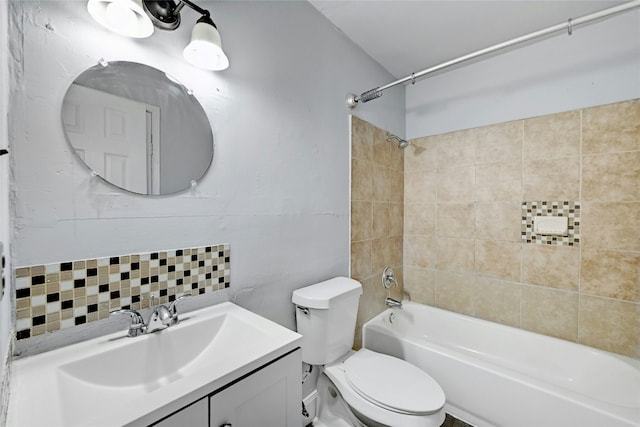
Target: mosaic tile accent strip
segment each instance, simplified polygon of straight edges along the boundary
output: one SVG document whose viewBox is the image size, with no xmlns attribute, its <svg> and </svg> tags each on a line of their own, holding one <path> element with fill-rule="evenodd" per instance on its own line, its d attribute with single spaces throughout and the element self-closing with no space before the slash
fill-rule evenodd
<svg viewBox="0 0 640 427">
<path fill-rule="evenodd" d="M 530 201 L 528 202 L 522 202 L 522 221 L 521 234 L 522 242 L 527 243 L 533 243 L 546 245 L 567 246 L 579 246 L 580 238 L 580 201 Z M 568 217 L 568 232 L 566 236 L 537 235 L 533 231 L 533 216 L 553 216 Z"/>
<path fill-rule="evenodd" d="M 118 256 L 16 268 L 16 338 L 19 340 L 109 317 L 111 311 L 123 308 L 138 310 L 150 307 L 150 294 L 155 294 L 160 304 L 166 304 L 185 294 L 195 295 L 220 290 L 230 286 L 230 247 L 227 243 L 211 246 Z"/>
</svg>

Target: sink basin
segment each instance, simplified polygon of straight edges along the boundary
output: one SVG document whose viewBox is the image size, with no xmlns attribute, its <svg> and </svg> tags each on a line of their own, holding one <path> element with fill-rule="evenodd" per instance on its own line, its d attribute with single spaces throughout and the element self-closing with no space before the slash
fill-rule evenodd
<svg viewBox="0 0 640 427">
<path fill-rule="evenodd" d="M 300 335 L 231 303 L 224 303 L 182 315 L 180 323 L 164 330 L 133 338 L 126 337 L 126 331 L 120 332 L 49 352 L 15 361 L 12 366 L 12 388 L 7 425 L 24 426 L 145 425 L 168 414 L 299 346 Z M 37 402 L 38 411 L 34 411 L 33 402 Z"/>
<path fill-rule="evenodd" d="M 134 338 L 126 338 L 125 345 L 117 346 L 63 365 L 58 368 L 61 382 L 71 379 L 84 382 L 94 386 L 122 388 L 139 387 L 151 390 L 179 379 L 183 376 L 181 372 L 185 371 L 192 364 L 197 363 L 199 357 L 206 351 L 210 351 L 222 345 L 234 345 L 230 342 L 222 342 L 231 335 L 243 336 L 260 335 L 251 325 L 240 321 L 235 317 L 221 313 L 215 316 L 196 318 L 155 333 Z"/>
</svg>

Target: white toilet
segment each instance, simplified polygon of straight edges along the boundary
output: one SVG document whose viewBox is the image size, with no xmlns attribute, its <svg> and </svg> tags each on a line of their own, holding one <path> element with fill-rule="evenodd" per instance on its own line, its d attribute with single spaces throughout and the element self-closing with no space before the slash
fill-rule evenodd
<svg viewBox="0 0 640 427">
<path fill-rule="evenodd" d="M 295 290 L 291 301 L 296 305 L 297 331 L 303 335 L 302 346 L 302 360 L 310 365 L 323 365 L 323 371 L 347 404 L 352 414 L 366 427 L 388 426 L 397 427 L 440 427 L 445 420 L 445 395 L 438 383 L 422 370 L 403 360 L 366 349 L 352 351 L 359 298 L 363 291 L 360 283 L 350 278 L 340 277 Z M 319 412 L 322 421 L 322 402 Z"/>
</svg>

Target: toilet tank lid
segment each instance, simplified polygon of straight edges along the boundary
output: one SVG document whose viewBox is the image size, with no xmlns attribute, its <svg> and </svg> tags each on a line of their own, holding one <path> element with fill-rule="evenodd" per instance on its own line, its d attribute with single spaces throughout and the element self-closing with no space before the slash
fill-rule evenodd
<svg viewBox="0 0 640 427">
<path fill-rule="evenodd" d="M 292 302 L 297 305 L 309 308 L 320 309 L 328 309 L 331 305 L 332 301 L 348 294 L 362 295 L 362 287 L 360 283 L 353 279 L 345 277 L 337 277 L 316 284 L 297 289 L 293 293 Z"/>
</svg>

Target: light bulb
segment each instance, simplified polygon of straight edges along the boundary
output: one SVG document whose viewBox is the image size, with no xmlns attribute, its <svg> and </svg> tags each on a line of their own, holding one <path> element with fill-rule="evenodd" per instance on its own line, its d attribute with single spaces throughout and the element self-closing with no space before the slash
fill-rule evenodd
<svg viewBox="0 0 640 427">
<path fill-rule="evenodd" d="M 130 37 L 139 38 L 149 37 L 153 32 L 153 25 L 150 19 L 143 10 L 142 0 L 89 0 L 87 6 L 88 11 L 95 21 L 106 28 L 116 33 Z"/>
<path fill-rule="evenodd" d="M 222 49 L 222 44 L 220 35 L 213 23 L 207 16 L 199 20 L 195 25 L 192 31 L 191 41 L 184 49 L 183 54 L 186 60 L 193 65 L 199 68 L 218 71 L 226 69 L 229 65 L 229 61 L 226 55 Z"/>
<path fill-rule="evenodd" d="M 132 9 L 128 7 L 126 3 L 120 0 L 116 0 L 109 4 L 106 9 L 106 18 L 111 28 L 116 29 L 116 32 L 123 33 L 131 32 L 135 27 L 137 23 L 137 18 L 135 13 Z"/>
</svg>

